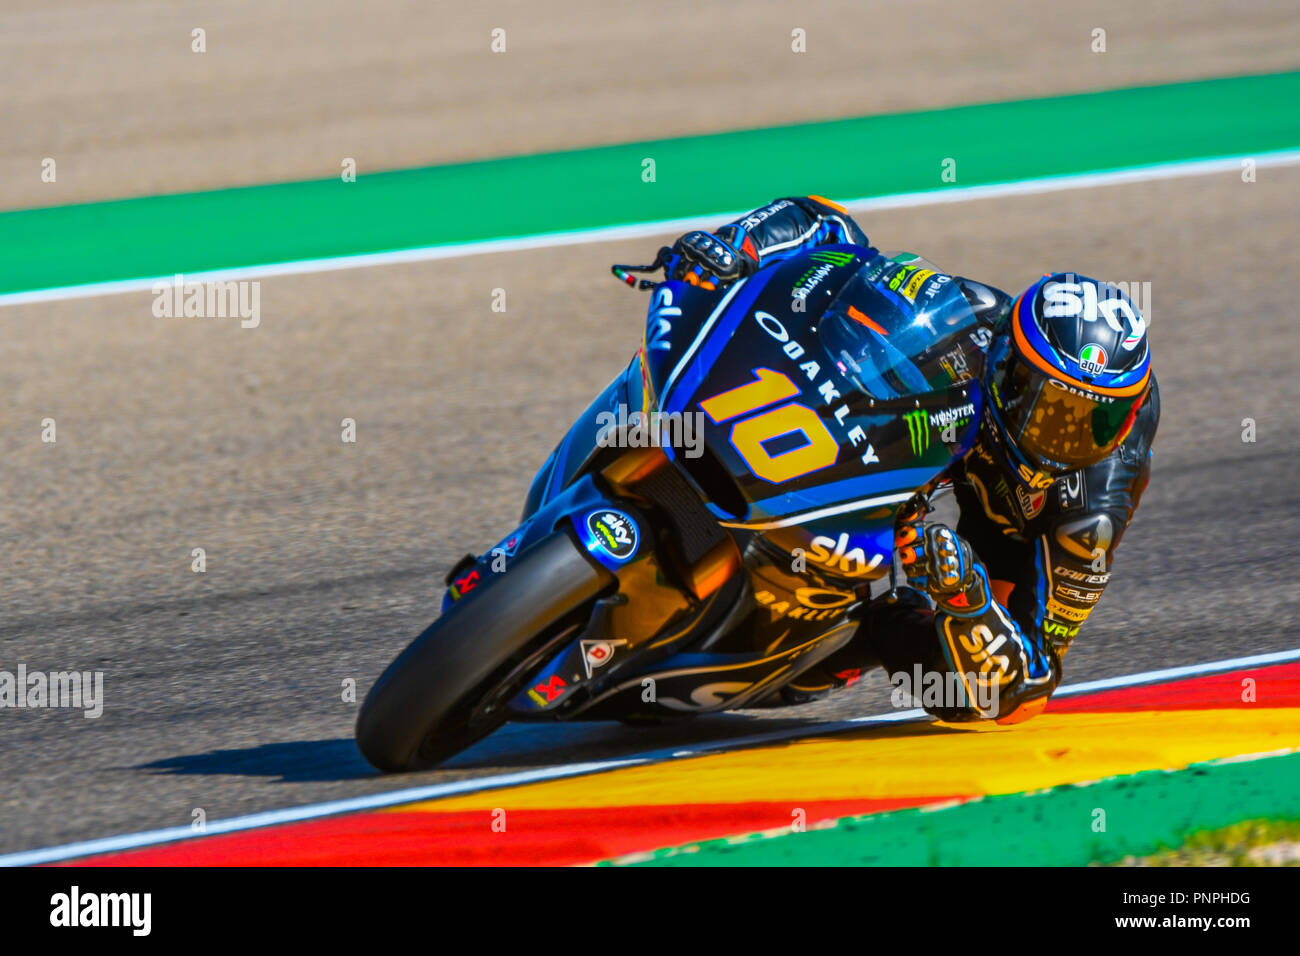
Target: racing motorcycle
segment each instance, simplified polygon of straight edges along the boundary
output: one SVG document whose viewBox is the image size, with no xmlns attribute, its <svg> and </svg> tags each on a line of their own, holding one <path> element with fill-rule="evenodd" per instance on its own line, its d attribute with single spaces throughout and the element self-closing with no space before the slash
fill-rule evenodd
<svg viewBox="0 0 1300 956">
<path fill-rule="evenodd" d="M 519 526 L 481 555 L 463 558 L 447 575 L 442 614 L 382 673 L 362 705 L 355 734 L 363 756 L 382 771 L 419 770 L 441 762 L 510 721 L 620 720 L 632 724 L 797 701 L 790 682 L 853 638 L 856 612 L 894 572 L 893 535 L 900 510 L 925 505 L 949 464 L 974 444 L 983 400 L 978 377 L 991 331 L 980 324 L 955 281 L 923 258 L 834 244 L 795 255 L 722 289 L 667 278 L 668 248 L 651 265 L 611 267 L 618 278 L 652 292 L 643 337 L 637 355 L 573 425 L 532 481 Z M 633 277 L 663 269 L 662 281 Z"/>
</svg>

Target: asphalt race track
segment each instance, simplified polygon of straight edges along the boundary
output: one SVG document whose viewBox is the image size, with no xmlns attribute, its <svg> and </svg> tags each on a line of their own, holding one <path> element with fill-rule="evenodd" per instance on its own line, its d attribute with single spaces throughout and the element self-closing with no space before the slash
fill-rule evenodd
<svg viewBox="0 0 1300 956">
<path fill-rule="evenodd" d="M 713 717 L 680 727 L 636 731 L 616 724 L 507 728 L 436 772 L 381 778 L 364 764 L 350 739 L 357 705 L 341 698 L 349 678 L 363 692 L 394 655 L 436 614 L 443 572 L 465 551 L 486 549 L 512 527 L 531 475 L 573 418 L 628 359 L 639 341 L 645 298 L 610 279 L 608 263 L 652 257 L 659 238 L 262 280 L 260 328 L 241 331 L 236 320 L 156 320 L 146 292 L 2 308 L 5 476 L 0 523 L 7 572 L 0 579 L 0 664 L 23 660 L 29 668 L 104 670 L 104 716 L 57 710 L 0 713 L 0 853 L 190 822 L 196 807 L 212 819 L 465 777 L 623 754 L 889 710 L 882 676 L 799 710 Z M 1300 167 L 1262 168 L 1253 183 L 1228 173 L 891 211 L 859 220 L 878 246 L 919 251 L 948 269 L 1018 291 L 1045 270 L 1151 283 L 1150 331 L 1163 405 L 1152 484 L 1118 554 L 1113 582 L 1066 661 L 1066 683 L 1300 647 L 1300 493 L 1295 482 L 1297 219 Z M 1283 67 L 1269 35 L 1272 4 L 1252 4 L 1241 19 L 1238 61 L 1206 63 L 1204 74 Z M 165 191 L 242 181 L 215 163 L 163 182 L 122 181 L 121 192 Z M 801 113 L 793 101 L 724 126 L 868 111 L 870 104 L 843 100 Z M 1072 88 L 1043 64 L 1007 89 L 978 88 L 986 98 Z M 482 139 L 481 154 L 562 146 L 532 129 L 527 143 Z M 330 175 L 334 151 L 315 174 L 298 158 L 258 168 L 268 176 Z M 1171 53 L 1167 74 L 1128 71 L 1116 84 L 1195 76 Z M 1195 51 L 1217 27 L 1207 18 L 1167 41 Z M 109 173 L 57 202 L 120 194 Z M 462 158 L 456 149 L 432 156 L 393 146 L 391 165 Z M 548 101 L 567 95 L 575 115 L 586 110 L 580 89 L 557 89 Z M 169 161 L 183 166 L 188 148 L 162 137 Z M 357 444 L 339 442 L 341 419 L 357 420 Z M 149 153 L 139 142 L 116 160 L 127 168 Z M 39 441 L 44 418 L 57 419 L 57 443 Z M 972 99 L 938 94 L 896 108 Z M 206 549 L 207 572 L 190 571 L 194 547 Z M 705 130 L 699 117 L 657 134 Z M 10 188 L 6 207 L 36 202 Z M 505 289 L 506 311 L 492 311 L 494 289 Z M 1245 418 L 1254 419 L 1257 441 L 1242 441 Z"/>
</svg>

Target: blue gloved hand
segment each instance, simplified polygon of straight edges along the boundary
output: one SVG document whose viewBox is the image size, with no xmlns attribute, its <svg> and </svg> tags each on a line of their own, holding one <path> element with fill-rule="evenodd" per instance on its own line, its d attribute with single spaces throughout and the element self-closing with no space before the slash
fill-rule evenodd
<svg viewBox="0 0 1300 956">
<path fill-rule="evenodd" d="M 925 591 L 940 601 L 968 591 L 975 582 L 976 561 L 970 545 L 946 525 L 936 522 L 925 522 L 920 515 L 901 523 L 896 530 L 895 543 L 905 575 L 912 586 Z"/>
<path fill-rule="evenodd" d="M 737 248 L 728 237 L 700 230 L 685 233 L 672 247 L 674 260 L 669 269 L 669 276 L 709 289 L 733 282 L 756 271 L 758 264 L 757 260 Z"/>
</svg>

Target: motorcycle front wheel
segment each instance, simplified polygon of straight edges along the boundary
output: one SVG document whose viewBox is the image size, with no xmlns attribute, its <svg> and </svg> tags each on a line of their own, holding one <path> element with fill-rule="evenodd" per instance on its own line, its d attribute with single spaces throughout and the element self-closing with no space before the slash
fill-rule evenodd
<svg viewBox="0 0 1300 956">
<path fill-rule="evenodd" d="M 614 582 L 613 575 L 587 558 L 569 532 L 562 529 L 525 551 L 502 572 L 488 575 L 487 580 L 454 604 L 421 634 L 384 671 L 363 701 L 356 725 L 356 742 L 366 760 L 381 771 L 396 772 L 429 769 L 491 733 L 507 720 L 506 703 L 521 691 L 536 667 L 583 624 L 582 611 Z"/>
</svg>

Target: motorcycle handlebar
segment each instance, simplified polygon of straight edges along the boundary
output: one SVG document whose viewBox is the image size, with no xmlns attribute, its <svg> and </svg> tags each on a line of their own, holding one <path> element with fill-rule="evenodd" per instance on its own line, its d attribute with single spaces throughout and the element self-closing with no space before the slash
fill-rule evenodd
<svg viewBox="0 0 1300 956">
<path fill-rule="evenodd" d="M 668 246 L 664 246 L 659 249 L 654 262 L 644 265 L 617 264 L 611 265 L 611 271 L 614 276 L 630 287 L 637 288 L 644 290 L 652 288 L 660 283 L 654 280 L 644 279 L 637 280 L 631 273 L 650 273 L 663 269 L 667 279 L 667 268 L 673 256 L 673 249 Z"/>
</svg>

